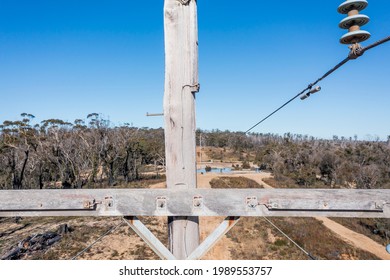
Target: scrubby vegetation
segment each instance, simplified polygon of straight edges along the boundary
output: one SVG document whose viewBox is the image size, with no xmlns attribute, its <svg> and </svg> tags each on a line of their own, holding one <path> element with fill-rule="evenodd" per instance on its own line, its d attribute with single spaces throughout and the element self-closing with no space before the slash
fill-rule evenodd
<svg viewBox="0 0 390 280">
<path fill-rule="evenodd" d="M 231 250 L 232 258 L 239 260 L 268 259 L 305 260 L 310 258 L 300 250 L 262 218 L 243 217 L 235 227 L 227 234 L 228 238 L 234 241 L 238 245 Z M 296 242 L 315 259 L 332 260 L 350 260 L 354 259 L 367 260 L 374 260 L 379 258 L 365 251 L 358 249 L 339 239 L 329 230 L 318 221 L 313 218 L 271 218 L 272 222 L 282 229 L 286 234 Z"/>
<path fill-rule="evenodd" d="M 229 177 L 225 176 L 227 177 L 221 177 L 212 179 L 210 182 L 211 187 L 214 188 L 243 188 L 263 188 L 263 186 L 258 184 L 253 180 L 243 177 Z"/>
<path fill-rule="evenodd" d="M 210 132 L 198 130 L 198 135 L 202 134 L 204 145 L 221 148 L 219 158 L 230 158 L 234 156 L 239 160 L 245 162 L 253 162 L 262 169 L 271 171 L 278 182 L 289 181 L 302 187 L 309 187 L 313 186 L 322 187 L 362 188 L 366 189 L 375 188 L 390 188 L 390 141 L 384 142 L 377 139 L 373 141 L 358 141 L 357 137 L 349 138 L 334 136 L 332 140 L 319 139 L 305 135 L 295 135 L 287 133 L 282 136 L 271 134 L 255 134 L 245 135 L 245 133 L 214 130 Z M 214 150 L 210 150 L 211 156 L 219 154 Z"/>
<path fill-rule="evenodd" d="M 56 119 L 50 119 L 35 123 L 33 115 L 24 113 L 21 120 L 13 121 L 4 121 L 0 128 L 0 188 L 5 189 L 38 188 L 49 188 L 53 187 L 72 188 L 114 186 L 139 180 L 143 174 L 155 174 L 164 167 L 164 129 L 135 128 L 129 125 L 114 126 L 100 115 L 95 113 L 89 114 L 85 120 L 77 119 L 72 123 Z M 323 140 L 303 135 L 294 135 L 287 133 L 282 136 L 270 134 L 254 134 L 246 135 L 240 132 L 221 131 L 217 130 L 209 131 L 197 130 L 198 144 L 202 135 L 202 142 L 210 158 L 227 162 L 234 160 L 240 162 L 238 169 L 249 169 L 253 163 L 262 169 L 272 171 L 276 180 L 281 181 L 291 180 L 302 187 L 319 186 L 351 188 L 390 188 L 390 142 L 370 141 L 359 141 L 355 138 L 335 137 L 331 140 Z M 233 162 L 235 170 L 238 164 Z"/>
<path fill-rule="evenodd" d="M 142 177 L 141 173 L 151 171 L 155 176 L 160 167 L 164 165 L 164 135 L 162 129 L 140 129 L 127 125 L 112 127 L 109 121 L 96 114 L 89 114 L 86 122 L 79 119 L 71 123 L 54 119 L 44 120 L 40 124 L 32 125 L 34 116 L 30 114 L 22 114 L 23 119 L 19 121 L 4 121 L 0 128 L 0 189 L 45 188 L 75 188 L 113 186 L 138 180 Z"/>
</svg>

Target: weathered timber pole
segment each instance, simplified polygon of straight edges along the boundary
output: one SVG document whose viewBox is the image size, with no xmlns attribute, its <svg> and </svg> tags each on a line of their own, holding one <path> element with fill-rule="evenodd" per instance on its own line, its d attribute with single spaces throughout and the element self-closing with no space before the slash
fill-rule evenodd
<svg viewBox="0 0 390 280">
<path fill-rule="evenodd" d="M 165 0 L 164 5 L 165 58 L 165 81 L 164 104 L 165 134 L 166 167 L 167 187 L 173 189 L 191 189 L 196 188 L 196 146 L 195 133 L 196 129 L 195 116 L 195 93 L 199 90 L 198 83 L 198 39 L 197 16 L 197 2 L 193 0 Z M 199 217 L 172 217 L 168 218 L 169 249 L 177 259 L 185 259 L 199 246 Z"/>
</svg>

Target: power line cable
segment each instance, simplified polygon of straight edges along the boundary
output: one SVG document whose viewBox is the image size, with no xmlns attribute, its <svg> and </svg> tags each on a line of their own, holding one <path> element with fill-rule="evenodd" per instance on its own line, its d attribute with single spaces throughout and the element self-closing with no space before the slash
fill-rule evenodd
<svg viewBox="0 0 390 280">
<path fill-rule="evenodd" d="M 378 46 L 389 41 L 390 41 L 390 36 L 387 37 L 372 44 L 368 46 L 363 48 L 363 50 L 365 50 L 366 51 Z"/>
<path fill-rule="evenodd" d="M 267 218 L 263 216 L 264 219 L 269 223 L 283 235 L 290 241 L 299 249 L 305 254 L 312 260 L 316 260 L 317 259 L 310 254 L 310 253 L 305 250 L 300 246 L 292 239 L 285 233 L 273 223 Z"/>
<path fill-rule="evenodd" d="M 327 77 L 333 73 L 349 61 L 357 58 L 362 55 L 367 51 L 380 45 L 389 41 L 390 41 L 390 36 L 387 37 L 372 44 L 366 47 L 362 48 L 358 45 L 352 46 L 350 54 L 345 59 L 340 62 L 335 66 L 314 82 L 310 84 L 303 90 L 285 103 L 270 114 L 261 120 L 246 131 L 245 130 L 245 134 L 246 134 L 259 125 L 283 108 L 300 96 L 309 90 L 311 90 L 313 86 L 314 86 Z"/>
<path fill-rule="evenodd" d="M 245 134 L 252 130 L 253 129 L 266 120 L 273 115 L 286 106 L 301 95 L 306 92 L 309 88 L 308 86 L 307 88 L 292 98 L 277 109 L 267 116 L 254 125 L 249 129 L 245 132 Z"/>
<path fill-rule="evenodd" d="M 108 235 L 114 231 L 121 225 L 125 222 L 123 221 L 120 222 L 120 223 L 110 228 L 107 232 L 103 233 L 100 237 L 88 246 L 77 254 L 72 258 L 71 259 L 71 260 L 75 260 L 81 255 L 88 250 L 103 238 Z"/>
</svg>

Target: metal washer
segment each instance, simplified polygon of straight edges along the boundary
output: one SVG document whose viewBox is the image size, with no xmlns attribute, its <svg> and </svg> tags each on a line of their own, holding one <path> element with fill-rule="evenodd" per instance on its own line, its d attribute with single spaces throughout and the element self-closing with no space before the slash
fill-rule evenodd
<svg viewBox="0 0 390 280">
<path fill-rule="evenodd" d="M 340 40 L 340 43 L 344 44 L 348 44 L 359 43 L 368 39 L 372 36 L 371 35 L 369 32 L 361 30 L 357 30 L 357 31 L 350 32 L 342 36 Z"/>
<path fill-rule="evenodd" d="M 352 10 L 356 10 L 360 11 L 366 8 L 368 4 L 368 2 L 364 0 L 347 0 L 338 7 L 338 12 L 342 14 L 346 14 Z"/>
</svg>

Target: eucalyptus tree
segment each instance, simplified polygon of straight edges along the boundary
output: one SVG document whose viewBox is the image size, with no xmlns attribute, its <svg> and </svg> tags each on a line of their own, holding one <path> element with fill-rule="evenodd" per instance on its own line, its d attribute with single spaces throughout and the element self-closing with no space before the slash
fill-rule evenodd
<svg viewBox="0 0 390 280">
<path fill-rule="evenodd" d="M 31 126 L 31 120 L 35 117 L 30 114 L 24 113 L 21 114 L 22 120 L 16 121 L 4 121 L 0 127 L 1 131 L 1 151 L 2 163 L 5 164 L 4 168 L 8 171 L 8 175 L 6 179 L 6 185 L 10 186 L 14 189 L 21 189 L 23 186 L 27 164 L 30 157 L 30 153 L 35 152 L 37 147 L 36 134 L 36 130 Z"/>
</svg>

